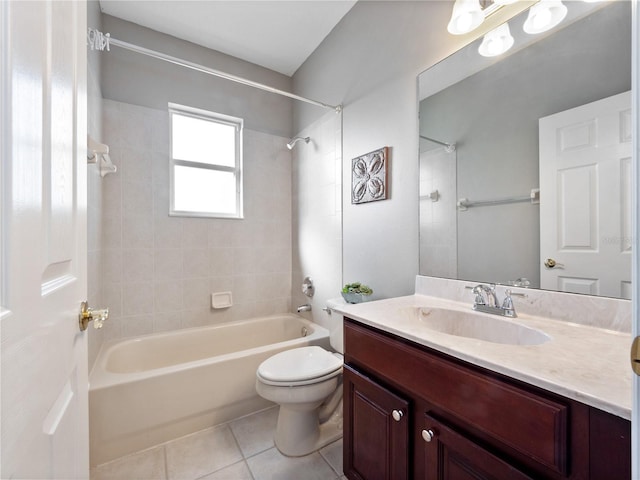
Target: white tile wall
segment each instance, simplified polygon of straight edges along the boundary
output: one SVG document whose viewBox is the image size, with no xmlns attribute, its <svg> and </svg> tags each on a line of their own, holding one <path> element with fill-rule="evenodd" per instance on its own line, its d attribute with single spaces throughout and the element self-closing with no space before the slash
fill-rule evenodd
<svg viewBox="0 0 640 480">
<path fill-rule="evenodd" d="M 103 277 L 101 256 L 102 244 L 105 228 L 110 228 L 112 225 L 105 225 L 102 215 L 103 182 L 96 165 L 90 164 L 87 169 L 87 200 L 88 204 L 87 215 L 88 240 L 87 245 L 88 284 L 87 299 L 91 307 L 102 308 L 103 304 Z M 90 62 L 88 70 L 88 122 L 87 126 L 88 134 L 96 141 L 102 142 L 102 101 L 98 77 L 94 62 Z M 92 328 L 87 332 L 89 351 L 88 364 L 90 369 L 94 362 L 102 341 L 101 331 Z"/>
<path fill-rule="evenodd" d="M 312 312 L 305 314 L 321 325 L 326 325 L 328 320 L 326 313 L 322 311 L 328 298 L 339 297 L 342 284 L 342 154 L 341 115 L 334 112 L 329 112 L 297 135 L 304 137 L 309 136 L 311 141 L 307 144 L 300 142 L 294 147 L 293 154 L 293 293 L 294 307 L 310 302 L 313 308 Z M 312 299 L 301 294 L 301 286 L 305 276 L 310 276 L 314 282 L 315 293 Z"/>
<path fill-rule="evenodd" d="M 453 278 L 457 277 L 457 227 L 456 152 L 447 153 L 444 148 L 439 147 L 420 152 L 420 264 L 419 271 L 424 274 L 440 277 Z M 435 202 L 426 197 L 432 192 L 438 190 L 439 199 Z M 421 141 L 421 148 L 430 142 Z"/>
<path fill-rule="evenodd" d="M 118 167 L 118 173 L 102 179 L 103 197 L 101 211 L 93 211 L 97 218 L 101 217 L 99 237 L 102 244 L 97 262 L 101 271 L 99 278 L 103 304 L 111 308 L 111 318 L 103 330 L 104 339 L 110 339 L 201 325 L 291 310 L 292 232 L 291 193 L 291 153 L 285 148 L 288 139 L 244 129 L 244 173 L 245 219 L 233 220 L 169 217 L 169 113 L 103 99 L 103 141 L 109 145 L 112 160 Z M 234 306 L 224 310 L 211 310 L 210 293 L 228 290 L 233 292 Z"/>
</svg>

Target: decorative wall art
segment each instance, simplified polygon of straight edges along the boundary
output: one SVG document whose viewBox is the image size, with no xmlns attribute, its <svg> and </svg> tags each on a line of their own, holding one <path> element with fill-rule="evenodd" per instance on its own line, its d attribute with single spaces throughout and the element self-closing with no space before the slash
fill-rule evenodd
<svg viewBox="0 0 640 480">
<path fill-rule="evenodd" d="M 358 204 L 387 199 L 387 190 L 388 147 L 384 147 L 361 156 L 352 159 L 352 173 L 351 194 L 352 204 Z"/>
</svg>

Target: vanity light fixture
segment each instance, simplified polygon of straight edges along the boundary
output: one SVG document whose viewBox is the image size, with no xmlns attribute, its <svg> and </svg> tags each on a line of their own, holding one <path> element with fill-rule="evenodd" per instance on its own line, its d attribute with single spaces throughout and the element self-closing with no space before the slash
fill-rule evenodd
<svg viewBox="0 0 640 480">
<path fill-rule="evenodd" d="M 561 0 L 541 0 L 531 7 L 527 18 L 523 26 L 523 30 L 529 34 L 536 34 L 544 32 L 551 29 L 560 23 L 567 16 L 567 7 L 563 4 Z"/>
<path fill-rule="evenodd" d="M 481 44 L 478 50 L 479 54 L 485 57 L 492 57 L 500 55 L 509 50 L 514 45 L 514 39 L 510 32 L 508 23 L 504 23 L 495 29 L 489 32 L 485 35 Z"/>
<path fill-rule="evenodd" d="M 468 33 L 479 27 L 485 19 L 506 5 L 512 4 L 520 0 L 455 0 L 451 18 L 447 27 L 448 32 L 455 35 L 460 35 Z M 567 13 L 567 7 L 559 0 L 537 0 L 537 3 L 530 7 L 528 15 L 523 27 L 524 31 L 529 34 L 535 34 L 547 31 L 559 24 L 565 17 Z M 603 0 L 582 0 L 586 2 L 598 2 Z"/>
</svg>

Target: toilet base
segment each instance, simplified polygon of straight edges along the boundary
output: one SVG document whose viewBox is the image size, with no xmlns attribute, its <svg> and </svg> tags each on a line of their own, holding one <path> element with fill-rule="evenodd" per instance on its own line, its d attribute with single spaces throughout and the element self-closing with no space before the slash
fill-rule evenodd
<svg viewBox="0 0 640 480">
<path fill-rule="evenodd" d="M 342 401 L 328 420 L 321 424 L 319 422 L 317 409 L 310 411 L 303 411 L 282 405 L 280 407 L 275 437 L 275 445 L 283 455 L 294 457 L 305 456 L 342 437 L 343 431 Z"/>
</svg>

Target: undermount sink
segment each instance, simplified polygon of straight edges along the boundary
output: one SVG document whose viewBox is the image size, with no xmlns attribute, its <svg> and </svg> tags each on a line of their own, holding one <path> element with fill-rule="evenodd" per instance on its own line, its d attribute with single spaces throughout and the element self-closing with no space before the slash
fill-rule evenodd
<svg viewBox="0 0 640 480">
<path fill-rule="evenodd" d="M 471 311 L 467 312 L 458 310 L 432 307 L 411 307 L 410 312 L 411 319 L 432 330 L 450 335 L 481 340 L 493 343 L 515 345 L 538 345 L 548 342 L 551 338 L 545 333 L 539 330 L 525 326 L 503 318 L 486 314 L 481 314 Z"/>
</svg>

